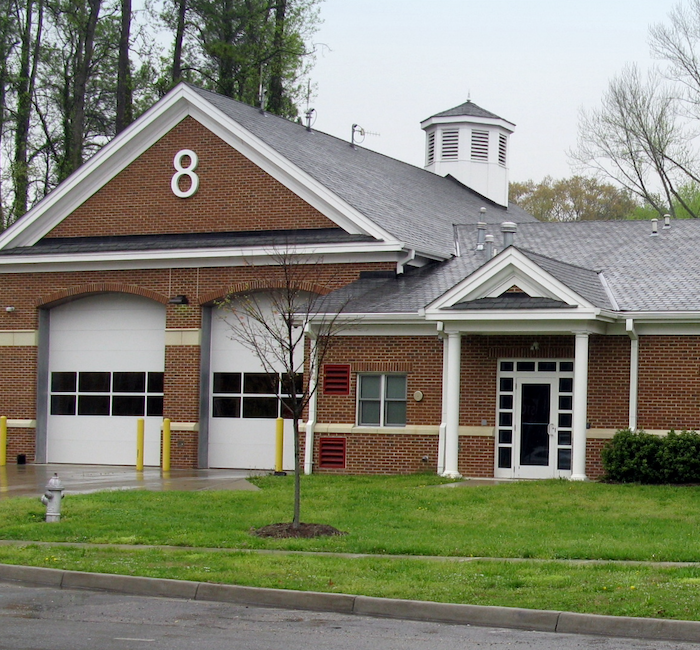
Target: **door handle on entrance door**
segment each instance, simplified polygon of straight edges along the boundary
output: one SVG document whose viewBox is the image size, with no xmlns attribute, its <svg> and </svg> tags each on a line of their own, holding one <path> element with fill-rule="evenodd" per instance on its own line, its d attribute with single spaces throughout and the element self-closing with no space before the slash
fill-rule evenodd
<svg viewBox="0 0 700 650">
<path fill-rule="evenodd" d="M 548 435 L 553 438 L 556 432 L 556 426 L 552 423 L 551 422 L 548 426 Z"/>
</svg>

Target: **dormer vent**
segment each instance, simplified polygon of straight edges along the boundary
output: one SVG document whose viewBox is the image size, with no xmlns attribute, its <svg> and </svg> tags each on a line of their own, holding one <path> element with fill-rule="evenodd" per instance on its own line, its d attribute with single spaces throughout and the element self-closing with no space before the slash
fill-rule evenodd
<svg viewBox="0 0 700 650">
<path fill-rule="evenodd" d="M 499 144 L 498 159 L 499 163 L 502 167 L 506 167 L 507 159 L 507 137 L 503 134 L 499 134 Z"/>
<path fill-rule="evenodd" d="M 488 162 L 489 154 L 489 132 L 481 130 L 472 130 L 471 139 L 471 159 L 474 161 L 481 161 Z"/>
<path fill-rule="evenodd" d="M 435 133 L 434 131 L 428 134 L 427 149 L 427 156 L 426 158 L 428 166 L 433 164 L 435 160 Z"/>
<path fill-rule="evenodd" d="M 470 100 L 460 105 L 432 116 L 422 121 L 421 126 L 426 134 L 426 148 L 425 153 L 426 169 L 440 176 L 450 176 L 477 193 L 503 207 L 508 208 L 508 140 L 514 129 L 514 124 L 478 106 Z"/>
<path fill-rule="evenodd" d="M 503 222 L 501 225 L 501 230 L 503 234 L 503 243 L 505 248 L 514 244 L 514 237 L 517 230 L 517 224 L 513 222 Z"/>
<path fill-rule="evenodd" d="M 457 160 L 459 156 L 459 130 L 457 129 L 442 130 L 442 160 Z"/>
</svg>

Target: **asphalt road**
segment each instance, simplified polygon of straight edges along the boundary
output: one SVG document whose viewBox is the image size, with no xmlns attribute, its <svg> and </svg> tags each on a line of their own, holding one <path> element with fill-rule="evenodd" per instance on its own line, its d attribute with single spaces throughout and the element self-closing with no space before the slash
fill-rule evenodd
<svg viewBox="0 0 700 650">
<path fill-rule="evenodd" d="M 688 643 L 637 640 L 523 631 L 372 618 L 337 614 L 264 608 L 231 604 L 163 598 L 153 598 L 86 591 L 22 586 L 0 582 L 0 650 L 180 650 L 196 648 L 200 650 L 306 650 L 310 648 L 368 650 L 523 650 L 527 649 L 548 650 L 697 650 L 700 646 Z"/>
</svg>

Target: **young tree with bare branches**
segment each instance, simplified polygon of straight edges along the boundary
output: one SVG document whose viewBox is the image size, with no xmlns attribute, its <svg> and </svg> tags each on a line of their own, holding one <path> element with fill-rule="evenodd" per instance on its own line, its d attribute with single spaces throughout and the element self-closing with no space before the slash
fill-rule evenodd
<svg viewBox="0 0 700 650">
<path fill-rule="evenodd" d="M 343 315 L 351 296 L 336 300 L 327 295 L 339 285 L 322 258 L 301 258 L 295 253 L 293 245 L 270 252 L 272 263 L 279 273 L 279 280 L 270 288 L 261 289 L 257 283 L 252 283 L 249 289 L 229 295 L 220 304 L 231 332 L 231 337 L 256 356 L 264 370 L 281 383 L 283 410 L 292 421 L 294 446 L 294 504 L 292 529 L 300 528 L 301 474 L 300 421 L 309 402 L 318 389 L 318 373 L 338 336 L 352 326 L 356 320 Z"/>
</svg>

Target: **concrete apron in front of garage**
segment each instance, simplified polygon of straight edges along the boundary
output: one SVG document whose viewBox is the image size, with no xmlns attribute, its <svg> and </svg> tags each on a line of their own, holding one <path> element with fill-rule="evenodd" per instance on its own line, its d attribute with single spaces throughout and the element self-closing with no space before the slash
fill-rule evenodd
<svg viewBox="0 0 700 650">
<path fill-rule="evenodd" d="M 245 479 L 256 473 L 242 470 L 216 469 L 176 469 L 166 473 L 157 467 L 147 467 L 142 471 L 138 471 L 133 467 L 71 465 L 59 464 L 41 465 L 31 464 L 23 465 L 9 464 L 5 467 L 0 467 L 0 499 L 19 496 L 37 496 L 43 494 L 47 483 L 53 475 L 57 473 L 64 486 L 66 494 L 80 494 L 106 490 L 143 489 L 155 491 L 181 490 L 186 491 L 209 490 L 256 490 L 259 489 Z"/>
</svg>

